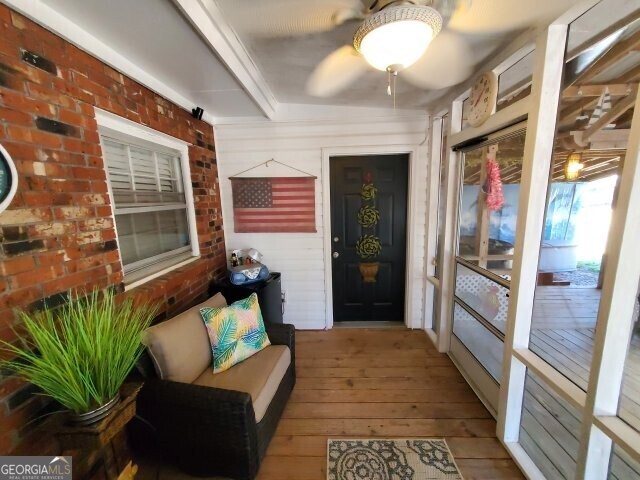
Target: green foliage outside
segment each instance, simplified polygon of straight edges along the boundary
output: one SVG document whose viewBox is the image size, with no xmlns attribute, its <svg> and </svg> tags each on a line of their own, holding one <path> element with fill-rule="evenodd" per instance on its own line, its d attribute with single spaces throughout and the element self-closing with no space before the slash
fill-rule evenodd
<svg viewBox="0 0 640 480">
<path fill-rule="evenodd" d="M 117 302 L 112 291 L 103 294 L 96 290 L 84 298 L 76 298 L 70 303 L 55 310 L 48 309 L 34 313 L 21 312 L 19 316 L 21 323 L 18 344 L 10 344 L 0 340 L 0 347 L 15 358 L 10 361 L 5 361 L 1 364 L 15 372 L 18 376 L 42 389 L 43 393 L 75 413 L 85 413 L 105 404 L 115 396 L 139 357 L 144 347 L 141 343 L 142 334 L 156 315 L 157 307 L 148 305 L 134 306 L 132 298 Z"/>
<path fill-rule="evenodd" d="M 600 262 L 594 261 L 581 261 L 577 262 L 577 268 L 582 269 L 597 273 L 600 271 L 601 266 Z"/>
</svg>

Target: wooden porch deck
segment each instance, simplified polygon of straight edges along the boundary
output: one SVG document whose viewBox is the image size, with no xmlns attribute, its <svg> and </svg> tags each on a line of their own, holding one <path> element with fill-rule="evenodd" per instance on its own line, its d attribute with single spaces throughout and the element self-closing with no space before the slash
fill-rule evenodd
<svg viewBox="0 0 640 480">
<path fill-rule="evenodd" d="M 445 438 L 465 479 L 516 479 L 524 478 L 495 436 L 495 422 L 445 354 L 439 354 L 423 332 L 400 329 L 335 329 L 321 332 L 298 331 L 296 355 L 298 382 L 259 473 L 258 480 L 324 480 L 326 476 L 326 446 L 328 438 L 417 437 Z"/>
<path fill-rule="evenodd" d="M 567 286 L 542 286 L 536 288 L 530 345 L 531 349 L 579 387 L 586 391 L 595 340 L 595 329 L 600 299 L 600 291 L 594 288 Z M 552 392 L 548 385 L 532 375 L 527 380 L 524 398 L 520 442 L 548 479 L 572 478 L 578 453 L 581 424 L 581 414 Z M 634 336 L 624 372 L 624 384 L 620 405 L 620 413 L 625 421 L 640 431 L 640 338 Z M 640 466 L 619 448 L 611 460 L 611 479 L 640 479 Z M 470 350 L 482 353 L 486 368 L 501 370 L 502 351 L 496 352 L 489 348 L 482 337 L 467 337 L 466 341 L 471 343 Z M 502 307 L 497 328 L 506 326 L 506 301 Z M 476 322 L 471 317 L 457 321 Z"/>
<path fill-rule="evenodd" d="M 537 287 L 530 341 L 530 349 L 540 356 L 580 388 L 586 392 L 595 340 L 595 328 L 601 292 L 594 288 L 549 286 Z M 526 387 L 521 435 L 521 442 L 538 465 L 545 465 L 547 469 L 544 473 L 550 478 L 566 478 L 565 472 L 570 472 L 577 456 L 580 427 L 580 414 L 550 392 L 538 379 L 530 378 Z M 640 338 L 634 333 L 625 368 L 619 413 L 632 427 L 640 429 Z M 611 478 L 616 479 L 640 478 L 640 466 L 621 450 L 616 450 L 611 462 Z"/>
<path fill-rule="evenodd" d="M 552 286 L 537 287 L 530 343 L 530 349 L 542 357 L 561 373 L 586 392 L 594 346 L 596 321 L 600 298 L 600 290 L 593 288 Z M 622 398 L 620 404 L 620 414 L 635 428 L 640 430 L 640 336 L 633 334 L 624 374 Z"/>
<path fill-rule="evenodd" d="M 496 423 L 457 370 L 447 355 L 438 353 L 423 331 L 399 328 L 387 329 L 354 329 L 341 328 L 328 331 L 298 331 L 296 345 L 297 383 L 263 461 L 257 480 L 326 480 L 326 454 L 328 438 L 445 438 L 465 480 L 506 480 L 525 478 L 495 436 Z M 167 465 L 147 464 L 140 467 L 139 480 L 185 480 L 191 478 Z"/>
<path fill-rule="evenodd" d="M 539 354 L 544 351 L 543 357 L 553 365 L 559 371 L 582 389 L 586 391 L 594 343 L 595 328 L 582 328 L 580 329 L 537 329 L 532 331 L 531 340 L 531 347 L 533 351 Z M 634 334 L 628 356 L 623 379 L 623 390 L 620 405 L 620 414 L 636 429 L 640 430 L 640 338 Z"/>
</svg>

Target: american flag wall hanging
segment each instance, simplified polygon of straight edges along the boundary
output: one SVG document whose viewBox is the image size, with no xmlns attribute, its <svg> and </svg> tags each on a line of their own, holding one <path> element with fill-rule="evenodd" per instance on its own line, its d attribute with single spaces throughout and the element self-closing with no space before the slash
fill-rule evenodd
<svg viewBox="0 0 640 480">
<path fill-rule="evenodd" d="M 307 177 L 231 177 L 235 231 L 239 233 L 252 232 L 316 232 L 315 213 L 315 176 Z"/>
</svg>

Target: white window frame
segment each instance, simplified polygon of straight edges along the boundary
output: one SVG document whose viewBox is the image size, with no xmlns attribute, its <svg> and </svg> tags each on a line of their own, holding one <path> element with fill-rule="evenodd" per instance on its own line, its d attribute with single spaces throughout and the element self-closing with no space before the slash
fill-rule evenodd
<svg viewBox="0 0 640 480">
<path fill-rule="evenodd" d="M 95 115 L 99 129 L 131 137 L 179 152 L 180 166 L 186 206 L 186 210 L 190 245 L 185 248 L 185 256 L 173 256 L 167 258 L 166 254 L 161 254 L 156 257 L 158 261 L 154 268 L 150 266 L 135 272 L 125 273 L 125 287 L 127 291 L 195 260 L 200 256 L 194 201 L 189 161 L 189 143 L 106 111 L 96 108 Z M 115 204 L 106 160 L 103 156 L 105 170 L 107 177 L 108 194 L 110 198 L 111 214 L 118 244 L 118 251 L 121 252 L 115 217 Z M 104 152 L 103 134 L 100 133 L 101 146 Z M 121 265 L 124 273 L 125 268 L 121 258 Z"/>
<path fill-rule="evenodd" d="M 435 261 L 437 257 L 436 245 L 438 230 L 438 209 L 440 172 L 442 161 L 442 138 L 444 117 L 449 112 L 445 111 L 431 119 L 430 133 L 431 137 L 431 159 L 428 172 L 428 189 L 426 217 L 427 232 L 425 246 L 425 286 L 423 313 L 423 328 L 435 344 L 438 340 L 432 315 L 434 305 L 437 300 L 440 281 L 435 275 Z M 444 224 L 444 218 L 440 220 Z M 438 329 L 441 324 L 438 322 Z"/>
</svg>

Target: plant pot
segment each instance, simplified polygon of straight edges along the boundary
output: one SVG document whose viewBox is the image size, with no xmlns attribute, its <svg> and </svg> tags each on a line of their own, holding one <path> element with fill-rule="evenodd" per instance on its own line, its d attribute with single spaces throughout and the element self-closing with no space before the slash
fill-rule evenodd
<svg viewBox="0 0 640 480">
<path fill-rule="evenodd" d="M 359 265 L 359 269 L 363 279 L 364 283 L 375 283 L 377 275 L 379 268 L 379 262 L 361 262 Z"/>
<path fill-rule="evenodd" d="M 108 416 L 118 404 L 120 399 L 120 395 L 117 395 L 103 405 L 83 414 L 72 414 L 70 418 L 70 424 L 74 426 L 86 426 L 98 422 Z"/>
</svg>

